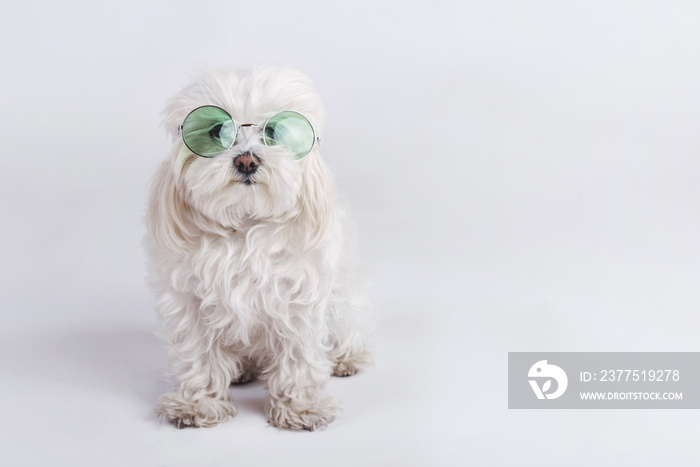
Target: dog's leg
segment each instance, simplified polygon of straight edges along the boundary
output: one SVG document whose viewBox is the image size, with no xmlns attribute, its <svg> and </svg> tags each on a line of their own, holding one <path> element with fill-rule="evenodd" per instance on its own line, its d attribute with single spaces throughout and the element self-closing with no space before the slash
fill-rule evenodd
<svg viewBox="0 0 700 467">
<path fill-rule="evenodd" d="M 345 377 L 353 375 L 362 369 L 372 364 L 373 360 L 372 352 L 369 350 L 368 345 L 369 336 L 359 333 L 342 336 L 342 341 L 337 334 L 334 337 L 333 348 L 330 354 L 330 358 L 334 365 L 332 372 L 333 376 Z"/>
<path fill-rule="evenodd" d="M 331 334 L 331 339 L 333 346 L 329 356 L 334 365 L 332 372 L 333 376 L 345 377 L 353 375 L 362 369 L 372 364 L 372 353 L 369 349 L 369 342 L 371 338 L 371 332 L 367 329 L 349 319 L 344 319 L 339 326 L 338 323 L 332 323 L 334 328 Z"/>
<path fill-rule="evenodd" d="M 232 377 L 240 372 L 240 361 L 217 341 L 218 333 L 214 330 L 205 328 L 196 317 L 199 312 L 199 301 L 190 296 L 170 291 L 160 301 L 164 304 L 160 311 L 165 319 L 165 334 L 171 345 L 170 352 L 172 368 L 177 376 L 179 386 L 176 391 L 164 394 L 160 399 L 155 411 L 165 420 L 174 424 L 179 428 L 190 427 L 206 427 L 215 425 L 237 415 L 237 409 L 233 402 L 229 388 Z"/>
<path fill-rule="evenodd" d="M 181 345 L 176 354 L 178 370 L 179 387 L 177 391 L 163 394 L 155 411 L 167 421 L 175 424 L 178 428 L 191 427 L 206 427 L 213 426 L 237 415 L 237 410 L 229 390 L 229 386 L 232 376 L 231 366 L 225 351 L 215 345 L 208 351 L 203 351 L 194 347 L 191 342 L 189 347 Z"/>
<path fill-rule="evenodd" d="M 340 407 L 336 399 L 323 391 L 324 386 L 330 378 L 330 363 L 320 341 L 307 333 L 301 333 L 297 330 L 286 329 L 287 332 L 276 333 L 274 356 L 268 367 L 262 372 L 261 377 L 267 379 L 267 387 L 269 395 L 266 409 L 269 423 L 280 428 L 289 429 L 304 429 L 312 431 L 320 427 L 324 427 L 333 421 Z"/>
<path fill-rule="evenodd" d="M 329 335 L 332 346 L 329 356 L 334 365 L 332 372 L 334 376 L 344 377 L 353 375 L 358 371 L 372 364 L 372 353 L 370 349 L 373 334 L 371 320 L 370 310 L 363 293 L 359 291 L 347 290 L 339 286 L 334 289 L 328 308 L 329 324 Z"/>
</svg>

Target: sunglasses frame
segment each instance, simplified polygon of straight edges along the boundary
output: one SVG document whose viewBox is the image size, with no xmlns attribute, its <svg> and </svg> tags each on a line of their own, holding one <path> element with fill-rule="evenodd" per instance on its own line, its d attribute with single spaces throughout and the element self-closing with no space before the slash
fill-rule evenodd
<svg viewBox="0 0 700 467">
<path fill-rule="evenodd" d="M 261 130 L 263 143 L 270 148 L 266 141 L 265 128 L 271 119 L 284 112 L 293 112 L 303 117 L 309 124 L 313 133 L 313 144 L 307 153 L 301 157 L 295 157 L 296 161 L 304 158 L 313 150 L 317 143 L 320 144 L 321 138 L 317 136 L 315 128 L 309 119 L 303 113 L 293 110 L 284 110 L 276 113 L 269 117 L 262 126 L 254 123 L 240 123 L 235 120 L 228 111 L 218 106 L 212 105 L 202 105 L 190 111 L 184 119 L 182 124 L 177 127 L 178 135 L 182 135 L 183 142 L 190 151 L 199 157 L 208 158 L 216 157 L 231 149 L 235 144 L 240 128 L 247 127 L 254 127 Z M 184 124 L 189 116 L 196 111 L 206 107 L 214 107 L 224 112 L 231 120 L 234 125 L 234 133 L 232 142 L 230 146 L 217 154 L 210 155 L 202 155 L 193 150 L 187 143 L 184 136 Z"/>
</svg>

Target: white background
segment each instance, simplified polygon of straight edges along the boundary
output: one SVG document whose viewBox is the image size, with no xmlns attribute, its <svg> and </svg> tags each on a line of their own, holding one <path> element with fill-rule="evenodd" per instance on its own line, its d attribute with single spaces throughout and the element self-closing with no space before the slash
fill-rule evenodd
<svg viewBox="0 0 700 467">
<path fill-rule="evenodd" d="M 507 351 L 697 351 L 700 320 L 700 159 L 700 8 L 696 2 L 644 1 L 282 2 L 273 1 L 171 2 L 3 2 L 0 6 L 0 204 L 2 235 L 0 246 L 0 465 L 84 466 L 323 465 L 346 466 L 505 465 L 698 465 L 699 414 L 692 410 L 508 411 L 507 406 Z M 217 428 L 177 430 L 156 420 L 152 410 L 159 395 L 167 390 L 164 347 L 153 335 L 159 326 L 152 296 L 145 285 L 144 214 L 149 179 L 169 148 L 158 114 L 197 63 L 227 70 L 263 64 L 291 66 L 308 73 L 325 102 L 327 114 L 322 151 L 357 219 L 363 257 L 373 274 L 378 333 L 377 366 L 351 378 L 332 380 L 329 389 L 343 400 L 345 413 L 324 432 L 281 432 L 265 425 L 262 384 L 233 389 L 241 415 Z"/>
</svg>

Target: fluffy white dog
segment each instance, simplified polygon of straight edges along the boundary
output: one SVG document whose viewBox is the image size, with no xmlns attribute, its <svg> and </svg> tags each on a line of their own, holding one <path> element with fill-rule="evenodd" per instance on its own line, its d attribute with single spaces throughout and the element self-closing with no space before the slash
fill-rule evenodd
<svg viewBox="0 0 700 467">
<path fill-rule="evenodd" d="M 179 382 L 176 390 L 162 395 L 155 412 L 177 426 L 210 427 L 238 414 L 228 386 L 258 378 L 265 380 L 269 394 L 266 407 L 269 423 L 280 428 L 313 430 L 333 421 L 339 408 L 338 401 L 323 390 L 331 375 L 349 376 L 370 362 L 368 345 L 371 329 L 367 304 L 353 258 L 353 244 L 346 216 L 337 204 L 334 183 L 320 155 L 316 134 L 321 132 L 322 108 L 319 98 L 313 91 L 307 77 L 293 70 L 264 69 L 232 74 L 205 72 L 168 102 L 165 124 L 176 144 L 156 174 L 151 191 L 147 217 L 148 235 L 147 242 L 166 338 L 170 346 L 171 364 Z M 216 128 L 221 154 L 197 156 L 180 135 L 181 126 L 193 109 L 214 105 L 234 122 Z M 290 110 L 303 115 L 315 130 L 312 150 L 301 158 L 288 147 L 266 139 L 268 117 Z"/>
</svg>

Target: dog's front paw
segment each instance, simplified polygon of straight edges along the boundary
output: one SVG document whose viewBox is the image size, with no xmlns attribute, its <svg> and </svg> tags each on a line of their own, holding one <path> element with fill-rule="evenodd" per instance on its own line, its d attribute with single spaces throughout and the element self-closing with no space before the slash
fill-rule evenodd
<svg viewBox="0 0 700 467">
<path fill-rule="evenodd" d="M 234 403 L 229 400 L 216 399 L 211 397 L 205 397 L 195 400 L 191 400 L 184 398 L 180 393 L 174 392 L 163 394 L 160 399 L 155 412 L 166 421 L 174 424 L 177 428 L 194 427 L 210 427 L 236 416 L 238 412 Z"/>
<path fill-rule="evenodd" d="M 314 431 L 319 428 L 325 427 L 330 423 L 334 421 L 336 415 L 341 409 L 336 399 L 331 396 L 323 395 L 313 402 L 303 402 L 292 400 L 285 398 L 282 399 L 271 397 L 268 402 L 268 422 L 272 425 L 283 429 L 298 430 L 305 430 Z"/>
</svg>

